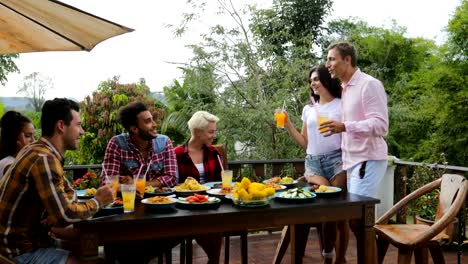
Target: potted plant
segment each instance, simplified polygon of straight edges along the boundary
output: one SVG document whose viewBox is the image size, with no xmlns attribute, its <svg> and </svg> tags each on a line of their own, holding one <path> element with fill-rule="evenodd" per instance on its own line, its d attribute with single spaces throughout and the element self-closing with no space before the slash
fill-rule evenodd
<svg viewBox="0 0 468 264">
<path fill-rule="evenodd" d="M 96 173 L 92 171 L 88 171 L 87 173 L 82 176 L 84 177 L 79 178 L 74 181 L 72 185 L 74 189 L 79 190 L 87 189 L 88 188 L 95 188 L 95 189 L 99 188 L 100 182 L 99 178 Z"/>
</svg>

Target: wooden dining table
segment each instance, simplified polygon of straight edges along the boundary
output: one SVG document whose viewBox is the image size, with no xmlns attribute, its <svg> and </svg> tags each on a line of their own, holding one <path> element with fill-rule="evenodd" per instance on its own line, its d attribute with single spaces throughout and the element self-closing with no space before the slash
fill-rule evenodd
<svg viewBox="0 0 468 264">
<path fill-rule="evenodd" d="M 290 226 L 291 263 L 302 263 L 302 255 L 295 242 L 295 225 L 306 224 L 313 224 L 327 221 L 356 220 L 359 224 L 359 231 L 364 239 L 362 244 L 357 245 L 358 263 L 375 264 L 377 260 L 374 226 L 375 218 L 375 204 L 379 203 L 378 199 L 348 193 L 329 197 L 317 198 L 308 203 L 287 203 L 271 200 L 268 206 L 260 207 L 241 207 L 228 202 L 222 203 L 218 209 L 198 210 L 176 209 L 164 212 L 148 211 L 144 204 L 137 202 L 134 213 L 111 215 L 83 221 L 73 224 L 80 234 L 79 247 L 80 257 L 87 258 L 98 255 L 98 246 L 106 243 L 172 237 L 191 237 L 196 235 L 214 233 L 221 233 L 246 230 Z"/>
</svg>

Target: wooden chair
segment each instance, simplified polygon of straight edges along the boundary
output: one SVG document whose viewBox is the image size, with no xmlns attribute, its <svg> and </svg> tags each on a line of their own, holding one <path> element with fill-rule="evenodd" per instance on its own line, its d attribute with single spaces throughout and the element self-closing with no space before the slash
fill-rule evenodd
<svg viewBox="0 0 468 264">
<path fill-rule="evenodd" d="M 398 248 L 398 264 L 411 263 L 412 254 L 414 253 L 416 263 L 427 263 L 428 259 L 428 248 L 430 252 L 434 263 L 445 263 L 440 243 L 444 239 L 448 239 L 447 230 L 465 201 L 468 190 L 468 180 L 461 175 L 451 174 L 444 174 L 442 177 L 416 190 L 404 198 L 396 204 L 387 212 L 377 220 L 375 227 L 377 237 L 378 257 L 379 263 L 383 263 L 384 257 L 390 243 Z M 440 191 L 439 200 L 435 222 L 432 226 L 417 224 L 387 224 L 391 217 L 410 202 L 431 191 L 440 187 Z"/>
</svg>

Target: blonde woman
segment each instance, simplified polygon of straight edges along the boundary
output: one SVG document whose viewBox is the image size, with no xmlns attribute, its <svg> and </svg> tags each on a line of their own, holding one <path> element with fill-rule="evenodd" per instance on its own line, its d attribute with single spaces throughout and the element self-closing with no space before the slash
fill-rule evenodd
<svg viewBox="0 0 468 264">
<path fill-rule="evenodd" d="M 176 147 L 175 151 L 178 167 L 178 183 L 184 182 L 187 177 L 192 177 L 201 183 L 216 181 L 221 181 L 221 168 L 220 161 L 222 160 L 220 154 L 212 144 L 213 141 L 216 137 L 218 117 L 205 111 L 198 111 L 192 115 L 191 119 L 187 122 L 191 135 L 188 141 L 183 145 Z M 209 259 L 208 263 L 219 263 L 220 254 L 222 242 L 222 234 L 198 235 L 195 239 L 199 245 L 203 248 Z"/>
</svg>

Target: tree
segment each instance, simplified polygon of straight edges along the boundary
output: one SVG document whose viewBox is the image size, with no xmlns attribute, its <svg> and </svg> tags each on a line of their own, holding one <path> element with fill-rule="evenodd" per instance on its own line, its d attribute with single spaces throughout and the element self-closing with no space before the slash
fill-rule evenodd
<svg viewBox="0 0 468 264">
<path fill-rule="evenodd" d="M 10 73 L 19 72 L 19 70 L 13 60 L 19 58 L 19 54 L 11 54 L 7 55 L 0 55 L 0 84 L 5 85 L 7 81 L 7 77 L 6 76 Z"/>
<path fill-rule="evenodd" d="M 159 109 L 155 107 L 155 99 L 152 97 L 148 87 L 142 82 L 135 84 L 120 84 L 118 76 L 114 78 L 100 83 L 97 90 L 91 96 L 87 96 L 80 106 L 81 110 L 82 124 L 85 133 L 80 140 L 80 152 L 68 152 L 67 154 L 74 164 L 98 164 L 102 162 L 107 144 L 111 137 L 127 131 L 120 125 L 118 119 L 118 112 L 121 107 L 129 103 L 137 101 L 144 103 L 153 115 L 154 119 L 158 122 L 162 119 L 165 113 L 163 109 Z"/>
<path fill-rule="evenodd" d="M 49 89 L 53 89 L 53 85 L 52 80 L 48 77 L 43 75 L 38 72 L 34 72 L 24 77 L 22 82 L 17 91 L 25 95 L 30 101 L 32 106 L 36 112 L 40 112 L 45 101 L 45 94 Z"/>
<path fill-rule="evenodd" d="M 213 73 L 214 69 L 209 65 L 197 65 L 197 62 L 192 62 L 193 65 L 182 68 L 184 75 L 183 85 L 176 79 L 172 85 L 164 87 L 164 92 L 168 115 L 163 121 L 161 127 L 161 132 L 170 136 L 174 145 L 181 144 L 185 142 L 190 134 L 187 123 L 194 112 L 204 110 L 212 113 L 216 105 L 216 98 L 219 93 L 216 91 L 220 88 L 220 84 Z"/>
<path fill-rule="evenodd" d="M 265 159 L 303 156 L 302 151 L 297 148 L 285 131 L 277 129 L 274 123 L 273 112 L 276 107 L 281 107 L 285 101 L 292 119 L 298 120 L 303 106 L 309 99 L 307 84 L 307 73 L 316 60 L 311 48 L 320 33 L 318 29 L 330 7 L 330 1 L 304 0 L 276 0 L 271 8 L 257 10 L 253 5 L 238 10 L 233 1 L 218 0 L 219 15 L 230 18 L 231 23 L 213 25 L 200 44 L 192 45 L 194 56 L 193 60 L 211 67 L 217 80 L 222 83 L 214 112 L 221 120 L 217 129 L 226 136 L 230 158 L 256 158 Z M 176 33 L 181 34 L 190 21 L 201 16 L 193 13 L 184 15 L 185 19 Z M 240 154 L 233 152 L 233 147 L 236 142 L 242 142 L 245 147 Z M 188 1 L 195 6 L 204 6 L 204 1 Z"/>
</svg>

